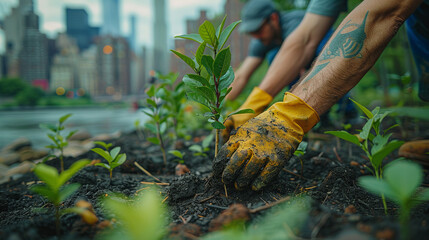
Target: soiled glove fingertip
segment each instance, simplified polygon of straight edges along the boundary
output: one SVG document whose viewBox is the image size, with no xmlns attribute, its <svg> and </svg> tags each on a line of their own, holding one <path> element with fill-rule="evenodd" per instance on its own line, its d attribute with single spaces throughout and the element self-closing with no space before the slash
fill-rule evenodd
<svg viewBox="0 0 429 240">
<path fill-rule="evenodd" d="M 251 187 L 253 191 L 258 191 L 262 189 L 262 188 L 266 186 L 266 184 L 264 182 L 256 180 L 257 181 L 254 181 Z"/>
</svg>

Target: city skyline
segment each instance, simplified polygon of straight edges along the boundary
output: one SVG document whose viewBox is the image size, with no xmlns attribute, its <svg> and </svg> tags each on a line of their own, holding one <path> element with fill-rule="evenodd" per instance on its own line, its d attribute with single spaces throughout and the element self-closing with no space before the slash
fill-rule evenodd
<svg viewBox="0 0 429 240">
<path fill-rule="evenodd" d="M 58 34 L 66 31 L 65 20 L 65 7 L 78 8 L 84 8 L 88 13 L 89 21 L 90 25 L 102 27 L 102 9 L 100 5 L 100 0 L 93 1 L 77 0 L 35 0 L 35 11 L 40 17 L 40 28 L 41 32 L 47 34 L 48 37 L 53 38 Z M 200 9 L 206 9 L 210 17 L 223 12 L 224 0 L 196 1 L 198 0 L 168 0 L 167 3 L 167 28 L 168 44 L 172 46 L 174 35 L 183 34 L 186 32 L 186 19 L 192 19 L 198 17 Z M 120 21 L 121 35 L 127 37 L 130 33 L 130 24 L 129 17 L 133 14 L 137 16 L 136 24 L 137 28 L 136 41 L 137 48 L 144 46 L 150 48 L 154 46 L 153 39 L 150 35 L 153 31 L 152 27 L 154 19 L 152 1 L 150 0 L 122 0 L 120 6 L 121 10 L 120 14 L 121 18 Z M 4 53 L 4 35 L 0 30 L 0 53 Z M 8 0 L 3 6 L 7 5 L 10 8 L 16 6 L 18 2 L 17 0 Z M 10 9 L 3 11 L 6 15 L 10 13 Z M 1 16 L 2 20 L 5 17 Z M 52 10 L 53 8 L 59 10 Z"/>
</svg>

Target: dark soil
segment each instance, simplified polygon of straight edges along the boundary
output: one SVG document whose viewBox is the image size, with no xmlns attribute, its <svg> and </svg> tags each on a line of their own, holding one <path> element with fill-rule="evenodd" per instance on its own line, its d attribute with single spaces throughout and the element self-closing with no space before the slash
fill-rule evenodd
<svg viewBox="0 0 429 240">
<path fill-rule="evenodd" d="M 127 163 L 114 170 L 112 181 L 104 168 L 92 166 L 86 167 L 69 181 L 81 183 L 81 188 L 64 202 L 64 207 L 71 207 L 78 199 L 85 199 L 93 204 L 97 215 L 102 222 L 107 216 L 103 211 L 99 199 L 114 193 L 120 193 L 132 197 L 136 192 L 145 187 L 141 182 L 154 182 L 153 178 L 145 174 L 133 164 L 136 162 L 169 186 L 160 186 L 167 197 L 166 203 L 169 207 L 171 220 L 170 231 L 166 238 L 185 239 L 192 239 L 203 235 L 209 231 L 210 223 L 232 204 L 240 203 L 249 209 L 256 209 L 274 202 L 288 196 L 307 195 L 312 199 L 312 208 L 305 224 L 299 232 L 298 237 L 306 239 L 371 239 L 399 239 L 399 226 L 396 219 L 398 212 L 396 204 L 388 202 L 388 216 L 385 216 L 381 198 L 370 194 L 357 185 L 357 179 L 361 176 L 370 174 L 364 165 L 369 163 L 357 147 L 331 137 L 322 136 L 322 138 L 311 136 L 307 153 L 300 158 L 294 157 L 289 161 L 277 179 L 270 185 L 258 193 L 248 190 L 238 191 L 227 185 L 227 193 L 222 186 L 208 180 L 212 171 L 211 166 L 214 152 L 205 157 L 194 157 L 187 147 L 201 140 L 206 133 L 198 134 L 193 141 L 179 141 L 175 147 L 186 153 L 185 163 L 192 172 L 181 176 L 175 176 L 176 163 L 172 155 L 168 156 L 168 165 L 164 167 L 161 153 L 158 147 L 139 141 L 137 134 L 132 132 L 112 142 L 116 146 L 120 146 L 127 155 Z M 33 173 L 28 173 L 17 179 L 0 185 L 0 239 L 56 239 L 52 207 L 48 202 L 28 189 L 29 185 L 35 184 L 38 180 Z M 94 239 L 101 230 L 99 226 L 89 226 L 83 223 L 80 217 L 74 214 L 69 214 L 61 217 L 61 239 Z M 423 204 L 413 211 L 411 219 L 411 239 L 425 239 L 429 234 L 429 204 Z M 98 155 L 91 151 L 77 158 L 65 158 L 66 169 L 75 161 L 82 158 L 99 159 Z M 421 130 L 429 129 L 426 123 L 417 134 L 421 138 L 429 138 L 429 133 Z M 259 218 L 267 211 L 259 211 L 255 213 L 250 213 L 251 221 Z M 429 185 L 429 176 L 425 168 L 424 187 Z M 53 160 L 48 163 L 58 167 L 58 161 Z M 397 157 L 391 155 L 386 163 Z"/>
</svg>

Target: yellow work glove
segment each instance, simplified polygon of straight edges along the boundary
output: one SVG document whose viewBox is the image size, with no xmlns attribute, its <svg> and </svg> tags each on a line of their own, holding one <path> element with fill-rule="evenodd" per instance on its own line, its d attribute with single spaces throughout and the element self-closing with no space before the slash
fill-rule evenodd
<svg viewBox="0 0 429 240">
<path fill-rule="evenodd" d="M 266 107 L 270 104 L 273 98 L 270 94 L 267 93 L 263 90 L 256 86 L 243 104 L 238 110 L 247 109 L 252 109 L 256 113 L 240 114 L 234 115 L 229 117 L 224 123 L 226 128 L 222 131 L 222 137 L 225 143 L 229 138 L 230 134 L 233 129 L 236 129 L 242 125 L 250 119 L 258 115 L 264 111 Z"/>
<path fill-rule="evenodd" d="M 302 140 L 304 134 L 310 130 L 319 120 L 319 117 L 315 110 L 298 97 L 292 94 L 287 92 L 284 97 L 283 102 L 279 102 L 270 107 L 267 111 L 250 120 L 239 128 L 234 136 L 232 134 L 229 140 L 220 150 L 218 155 L 213 164 L 214 176 L 216 179 L 222 177 L 222 181 L 226 184 L 230 184 L 234 183 L 237 189 L 241 189 L 247 186 L 251 185 L 253 190 L 258 190 L 265 186 L 275 178 L 292 155 Z"/>
</svg>

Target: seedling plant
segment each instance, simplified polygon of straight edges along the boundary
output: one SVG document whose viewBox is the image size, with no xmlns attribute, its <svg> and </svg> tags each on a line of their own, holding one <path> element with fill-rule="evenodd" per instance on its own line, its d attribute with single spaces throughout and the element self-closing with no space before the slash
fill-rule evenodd
<svg viewBox="0 0 429 240">
<path fill-rule="evenodd" d="M 147 108 L 141 110 L 150 117 L 150 121 L 145 123 L 144 127 L 156 135 L 156 137 L 150 137 L 146 139 L 152 143 L 160 146 L 163 158 L 164 165 L 167 165 L 166 151 L 163 136 L 167 129 L 167 123 L 169 116 L 167 109 L 163 108 L 164 101 L 163 103 L 159 96 L 164 90 L 162 85 L 157 87 L 154 85 L 152 85 L 147 92 L 148 98 L 146 99 L 147 103 Z"/>
<path fill-rule="evenodd" d="M 126 160 L 126 155 L 125 153 L 119 154 L 119 153 L 121 149 L 120 147 L 116 147 L 109 151 L 109 150 L 112 145 L 113 144 L 107 144 L 103 142 L 99 141 L 94 142 L 104 148 L 104 150 L 101 148 L 96 148 L 90 149 L 105 159 L 108 163 L 109 164 L 103 163 L 97 163 L 94 165 L 103 167 L 109 170 L 109 174 L 111 180 L 112 179 L 112 175 L 113 169 L 123 164 Z"/>
<path fill-rule="evenodd" d="M 331 134 L 359 146 L 366 154 L 372 166 L 372 169 L 368 168 L 369 171 L 378 179 L 382 179 L 383 169 L 382 162 L 385 157 L 392 152 L 400 147 L 403 143 L 403 141 L 393 140 L 389 141 L 392 134 L 387 132 L 398 125 L 397 124 L 389 127 L 385 130 L 381 129 L 382 120 L 391 112 L 387 111 L 380 113 L 380 108 L 376 107 L 371 111 L 366 108 L 354 100 L 350 99 L 352 101 L 363 111 L 366 116 L 367 121 L 363 127 L 359 134 L 360 139 L 355 135 L 343 130 L 341 131 L 326 131 L 325 133 Z M 382 195 L 384 209 L 387 215 L 387 207 L 384 195 Z"/>
<path fill-rule="evenodd" d="M 79 183 L 70 184 L 63 186 L 67 181 L 81 169 L 91 162 L 88 160 L 79 160 L 71 165 L 69 169 L 63 171 L 59 174 L 56 168 L 42 163 L 36 165 L 34 172 L 39 179 L 45 183 L 44 185 L 34 185 L 30 187 L 30 191 L 31 190 L 45 198 L 53 204 L 55 209 L 56 230 L 58 236 L 60 232 L 60 218 L 63 214 L 68 213 L 67 209 L 60 211 L 60 206 L 62 202 L 73 194 L 80 187 Z"/>
<path fill-rule="evenodd" d="M 210 149 L 209 147 L 211 142 L 213 141 L 214 135 L 212 134 L 210 134 L 204 138 L 201 144 L 202 145 L 195 144 L 190 146 L 189 149 L 190 150 L 194 152 L 193 156 L 202 156 L 207 157 L 207 153 Z"/>
<path fill-rule="evenodd" d="M 409 239 L 409 227 L 410 213 L 411 209 L 424 202 L 425 201 L 429 201 L 429 189 L 425 189 L 419 192 L 418 188 L 421 184 L 423 179 L 423 169 L 417 164 L 412 162 L 400 160 L 397 160 L 386 166 L 386 170 L 384 172 L 384 179 L 379 179 L 372 176 L 366 176 L 359 178 L 359 184 L 371 193 L 377 194 L 381 194 L 385 196 L 396 203 L 400 206 L 399 213 L 399 217 L 401 228 L 401 235 L 402 239 Z"/>
<path fill-rule="evenodd" d="M 64 160 L 63 162 L 64 154 L 63 156 L 64 148 L 68 145 L 68 141 L 70 137 L 74 135 L 77 131 L 78 130 L 72 131 L 65 137 L 62 136 L 62 133 L 65 128 L 64 123 L 72 114 L 67 114 L 61 117 L 60 117 L 58 122 L 56 125 L 46 124 L 40 124 L 40 127 L 43 128 L 47 129 L 53 133 L 47 133 L 47 135 L 52 142 L 52 144 L 45 146 L 47 148 L 53 150 L 58 150 L 59 152 L 60 166 L 61 164 L 60 172 L 64 171 Z M 44 162 L 50 158 L 53 157 L 57 157 L 57 156 L 50 154 L 44 160 Z"/>
<path fill-rule="evenodd" d="M 186 63 L 193 70 L 195 74 L 187 74 L 183 77 L 183 81 L 188 90 L 186 94 L 188 98 L 205 106 L 208 110 L 204 115 L 208 120 L 216 131 L 216 135 L 215 156 L 217 156 L 218 150 L 220 129 L 225 129 L 224 122 L 225 119 L 222 113 L 226 95 L 233 89 L 230 86 L 234 79 L 234 72 L 230 65 L 231 59 L 230 47 L 223 48 L 231 33 L 241 21 L 236 21 L 223 29 L 226 18 L 226 15 L 216 30 L 212 23 L 208 21 L 204 21 L 199 27 L 198 34 L 186 34 L 175 37 L 190 40 L 197 42 L 199 46 L 194 56 L 190 57 L 172 49 L 171 51 Z M 252 109 L 245 109 L 232 112 L 227 117 L 235 114 L 246 113 L 253 113 Z M 210 54 L 204 54 L 207 49 Z"/>
<path fill-rule="evenodd" d="M 175 156 L 178 160 L 177 159 L 178 163 L 183 164 L 184 164 L 184 160 L 183 158 L 185 154 L 186 153 L 183 153 L 177 150 L 171 150 L 167 153 L 173 154 L 171 155 Z"/>
</svg>

